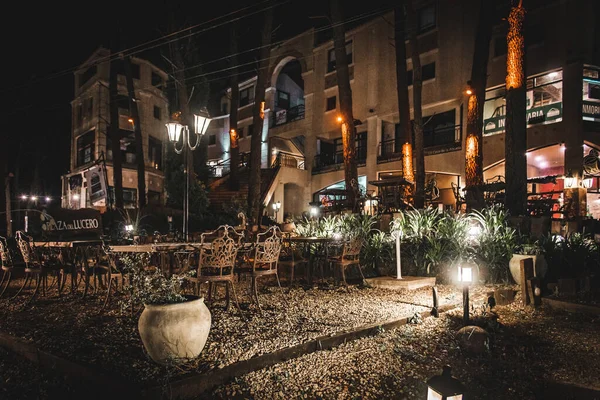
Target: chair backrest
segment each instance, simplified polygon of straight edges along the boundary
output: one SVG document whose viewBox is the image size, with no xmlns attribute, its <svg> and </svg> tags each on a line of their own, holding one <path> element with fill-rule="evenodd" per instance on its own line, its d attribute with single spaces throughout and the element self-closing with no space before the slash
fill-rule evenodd
<svg viewBox="0 0 600 400">
<path fill-rule="evenodd" d="M 233 268 L 235 264 L 237 253 L 242 243 L 243 235 L 237 232 L 233 227 L 227 225 L 223 225 L 212 232 L 206 232 L 201 235 L 201 248 L 198 269 L 198 275 L 200 276 L 203 268 L 214 268 L 219 269 L 219 275 L 233 275 Z"/>
<path fill-rule="evenodd" d="M 22 231 L 17 231 L 15 236 L 16 238 L 17 245 L 19 249 L 25 264 L 29 264 L 37 261 L 31 245 L 32 238 L 28 236 Z"/>
<path fill-rule="evenodd" d="M 0 237 L 0 266 L 4 265 L 5 266 L 12 266 L 12 259 L 8 247 L 7 243 L 6 238 L 2 237 Z"/>
<path fill-rule="evenodd" d="M 269 269 L 276 269 L 279 258 L 282 248 L 282 233 L 278 226 L 272 226 L 267 231 L 258 234 L 255 246 L 254 269 L 259 265 L 268 265 Z"/>
<path fill-rule="evenodd" d="M 342 256 L 344 259 L 348 259 L 355 260 L 359 258 L 361 249 L 363 245 L 364 241 L 361 237 L 354 237 L 349 241 L 344 244 L 343 252 Z"/>
</svg>

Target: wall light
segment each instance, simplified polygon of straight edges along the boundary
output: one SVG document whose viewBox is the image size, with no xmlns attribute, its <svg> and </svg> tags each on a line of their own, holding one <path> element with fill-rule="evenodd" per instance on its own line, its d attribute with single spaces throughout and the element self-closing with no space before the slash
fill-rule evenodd
<svg viewBox="0 0 600 400">
<path fill-rule="evenodd" d="M 582 180 L 582 184 L 584 188 L 588 189 L 592 187 L 593 183 L 593 177 L 588 177 L 590 176 L 586 177 Z"/>
<path fill-rule="evenodd" d="M 575 188 L 577 185 L 577 178 L 569 174 L 564 177 L 564 187 L 567 188 Z"/>
</svg>

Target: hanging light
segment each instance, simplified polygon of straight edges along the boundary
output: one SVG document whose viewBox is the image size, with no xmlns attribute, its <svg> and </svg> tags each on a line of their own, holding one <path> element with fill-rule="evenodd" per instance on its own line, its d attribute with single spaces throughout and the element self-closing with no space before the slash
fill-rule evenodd
<svg viewBox="0 0 600 400">
<path fill-rule="evenodd" d="M 195 133 L 198 135 L 204 135 L 206 132 L 211 121 L 212 120 L 208 117 L 208 113 L 205 114 L 207 115 L 202 115 L 194 114 L 195 126 Z"/>
<path fill-rule="evenodd" d="M 593 183 L 593 177 L 587 176 L 589 177 L 585 177 L 582 181 L 582 184 L 584 188 L 588 189 L 592 187 Z"/>
<path fill-rule="evenodd" d="M 462 400 L 465 392 L 465 387 L 460 381 L 451 375 L 451 366 L 444 366 L 441 375 L 437 375 L 429 379 L 427 382 L 428 387 L 427 400 Z"/>
<path fill-rule="evenodd" d="M 165 124 L 165 125 L 167 129 L 168 136 L 170 141 L 174 143 L 178 142 L 180 137 L 183 126 L 178 122 L 170 122 Z"/>
<path fill-rule="evenodd" d="M 575 177 L 570 173 L 564 177 L 564 187 L 567 188 L 575 188 L 576 186 L 577 178 Z"/>
</svg>

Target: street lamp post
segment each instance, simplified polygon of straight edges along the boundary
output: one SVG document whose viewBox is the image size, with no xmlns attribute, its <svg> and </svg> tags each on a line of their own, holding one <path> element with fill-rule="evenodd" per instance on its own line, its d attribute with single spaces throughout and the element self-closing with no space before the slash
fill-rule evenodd
<svg viewBox="0 0 600 400">
<path fill-rule="evenodd" d="M 169 139 L 173 144 L 175 152 L 180 155 L 183 151 L 185 178 L 185 197 L 183 203 L 183 235 L 186 242 L 189 238 L 188 218 L 189 214 L 189 200 L 190 174 L 188 162 L 188 151 L 194 151 L 198 146 L 200 142 L 201 136 L 205 134 L 211 121 L 207 112 L 203 112 L 202 115 L 194 114 L 196 141 L 194 145 L 191 145 L 189 128 L 178 121 L 173 121 L 166 124 L 167 131 Z M 182 139 L 182 147 L 178 150 L 177 145 L 181 135 Z"/>
<path fill-rule="evenodd" d="M 281 207 L 281 202 L 277 201 L 279 202 L 274 202 L 272 205 L 275 215 L 275 220 L 277 223 L 277 216 L 279 211 Z"/>
</svg>

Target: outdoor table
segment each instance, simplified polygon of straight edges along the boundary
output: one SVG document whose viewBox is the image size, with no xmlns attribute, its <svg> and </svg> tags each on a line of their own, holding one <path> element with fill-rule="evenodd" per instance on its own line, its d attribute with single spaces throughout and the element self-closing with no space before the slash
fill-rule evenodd
<svg viewBox="0 0 600 400">
<path fill-rule="evenodd" d="M 327 259 L 327 244 L 334 242 L 339 242 L 336 239 L 328 237 L 311 237 L 293 236 L 286 239 L 291 242 L 301 243 L 309 246 L 311 245 L 315 245 L 315 252 L 309 250 L 309 258 L 307 272 L 307 279 L 309 284 L 312 284 L 312 270 L 315 264 L 315 261 L 319 261 L 319 259 Z M 321 272 L 322 278 L 324 277 L 322 267 Z M 326 252 L 323 255 L 323 250 Z"/>
</svg>

